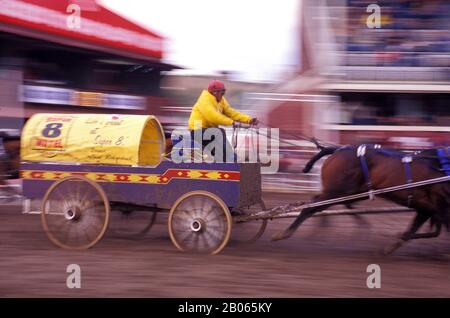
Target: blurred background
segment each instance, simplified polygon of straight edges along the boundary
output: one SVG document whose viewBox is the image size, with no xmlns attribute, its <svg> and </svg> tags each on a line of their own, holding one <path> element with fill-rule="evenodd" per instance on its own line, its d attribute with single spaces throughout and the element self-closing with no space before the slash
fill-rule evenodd
<svg viewBox="0 0 450 318">
<path fill-rule="evenodd" d="M 371 142 L 407 149 L 415 149 L 448 143 L 450 130 L 450 1 L 440 0 L 419 1 L 407 0 L 377 1 L 379 12 L 367 10 L 372 1 L 356 0 L 330 0 L 246 1 L 242 3 L 234 0 L 218 3 L 200 0 L 188 3 L 184 1 L 40 0 L 2 0 L 0 7 L 0 130 L 18 133 L 30 115 L 39 112 L 66 113 L 106 113 L 151 114 L 158 116 L 167 133 L 186 126 L 191 107 L 211 79 L 221 79 L 227 86 L 227 98 L 233 107 L 260 118 L 262 127 L 280 128 L 281 140 L 279 174 L 265 176 L 264 188 L 272 190 L 281 177 L 285 182 L 285 191 L 317 191 L 319 187 L 318 166 L 310 175 L 299 175 L 304 163 L 315 151 L 314 145 L 299 136 L 313 136 L 327 142 L 341 144 Z M 254 147 L 254 132 L 241 131 L 240 143 L 247 147 Z M 367 22 L 375 18 L 379 19 L 375 27 Z"/>
</svg>

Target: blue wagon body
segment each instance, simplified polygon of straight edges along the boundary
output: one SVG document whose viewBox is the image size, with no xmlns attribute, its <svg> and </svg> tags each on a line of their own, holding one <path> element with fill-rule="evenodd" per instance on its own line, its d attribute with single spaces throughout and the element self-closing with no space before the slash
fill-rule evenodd
<svg viewBox="0 0 450 318">
<path fill-rule="evenodd" d="M 69 176 L 83 176 L 99 184 L 104 190 L 109 201 L 169 209 L 178 198 L 185 193 L 198 190 L 208 191 L 220 197 L 229 208 L 250 206 L 259 203 L 261 198 L 260 165 L 256 163 L 241 164 L 237 163 L 187 163 L 177 164 L 170 161 L 164 161 L 155 167 L 134 167 L 130 166 L 58 164 L 54 163 L 22 163 L 21 168 L 24 194 L 27 198 L 34 199 L 43 198 L 48 189 L 54 182 Z"/>
</svg>

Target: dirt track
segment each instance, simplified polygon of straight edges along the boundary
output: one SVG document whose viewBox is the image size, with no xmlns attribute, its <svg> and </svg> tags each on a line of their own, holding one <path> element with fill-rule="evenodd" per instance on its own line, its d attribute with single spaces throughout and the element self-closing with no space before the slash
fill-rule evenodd
<svg viewBox="0 0 450 318">
<path fill-rule="evenodd" d="M 165 217 L 159 217 L 157 223 L 143 239 L 135 241 L 116 237 L 110 233 L 90 250 L 78 252 L 61 250 L 52 245 L 43 232 L 38 215 L 21 215 L 19 207 L 0 207 L 0 251 L 2 258 L 0 265 L 0 297 L 296 297 L 450 297 L 450 241 L 448 233 L 444 232 L 439 238 L 412 242 L 398 250 L 392 257 L 377 256 L 382 247 L 391 242 L 396 234 L 404 230 L 412 218 L 412 214 L 380 215 L 367 216 L 363 219 L 369 222 L 370 228 L 348 216 L 324 218 L 309 219 L 291 239 L 277 242 L 270 242 L 270 235 L 286 226 L 291 220 L 275 220 L 270 223 L 263 237 L 254 244 L 242 244 L 233 239 L 220 255 L 204 256 L 181 253 L 175 249 L 168 236 Z M 81 268 L 81 289 L 68 289 L 66 285 L 66 267 L 70 264 L 78 264 Z M 368 289 L 366 284 L 368 264 L 379 264 L 381 268 L 381 289 Z M 265 194 L 266 205 L 273 206 L 297 200 L 296 196 Z M 236 225 L 236 234 L 255 229 L 256 223 Z"/>
</svg>

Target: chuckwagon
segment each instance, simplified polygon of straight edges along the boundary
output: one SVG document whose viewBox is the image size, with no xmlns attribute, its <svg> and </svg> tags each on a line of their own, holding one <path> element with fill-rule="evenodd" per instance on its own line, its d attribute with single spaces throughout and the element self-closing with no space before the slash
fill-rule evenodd
<svg viewBox="0 0 450 318">
<path fill-rule="evenodd" d="M 41 221 L 49 239 L 59 247 L 70 249 L 84 249 L 92 247 L 103 237 L 108 227 L 111 211 L 127 214 L 135 210 L 144 210 L 152 215 L 158 212 L 168 212 L 168 226 L 170 237 L 175 246 L 181 250 L 215 254 L 220 252 L 229 241 L 234 220 L 231 211 L 244 209 L 256 205 L 262 205 L 260 163 L 176 163 L 164 156 L 165 148 L 165 137 L 163 128 L 155 116 L 87 114 L 37 114 L 29 119 L 22 133 L 21 146 L 21 176 L 23 180 L 23 195 L 28 199 L 41 201 Z M 154 220 L 151 216 L 143 226 L 147 230 Z M 261 234 L 266 224 L 264 220 L 256 236 Z"/>
<path fill-rule="evenodd" d="M 366 152 L 384 157 L 383 164 L 388 157 L 394 163 L 404 164 L 405 172 L 421 169 L 425 171 L 419 179 L 402 184 L 397 180 L 390 186 L 358 192 L 357 188 L 352 195 L 318 197 L 315 202 L 287 204 L 266 210 L 261 197 L 261 176 L 260 163 L 218 163 L 194 162 L 177 163 L 165 156 L 165 136 L 161 125 L 155 116 L 80 114 L 38 114 L 30 118 L 22 132 L 21 145 L 21 176 L 23 180 L 23 195 L 30 200 L 41 200 L 41 216 L 42 224 L 50 240 L 58 246 L 69 249 L 84 249 L 94 246 L 104 235 L 110 222 L 112 211 L 117 211 L 126 216 L 132 215 L 137 211 L 144 211 L 149 217 L 141 222 L 142 227 L 138 233 L 143 233 L 151 227 L 157 212 L 168 212 L 168 230 L 172 241 L 179 250 L 216 254 L 226 246 L 230 238 L 233 224 L 259 220 L 256 233 L 249 231 L 251 242 L 263 235 L 268 219 L 297 218 L 288 229 L 273 236 L 275 240 L 289 237 L 300 224 L 315 213 L 335 204 L 353 202 L 379 195 L 411 193 L 410 189 L 419 189 L 449 182 L 450 178 L 438 167 L 450 167 L 448 156 L 436 156 L 440 149 L 430 149 L 414 155 L 416 166 L 409 167 L 411 154 L 382 150 L 378 145 L 334 148 L 331 153 L 354 155 L 357 160 L 356 170 L 363 174 Z M 447 226 L 448 196 L 448 185 L 431 190 L 438 199 L 426 198 L 425 203 L 438 202 L 443 206 L 434 210 L 438 216 L 433 216 L 433 222 L 439 222 L 436 232 L 416 234 L 417 228 L 413 227 L 404 233 L 400 241 L 385 249 L 388 254 L 410 239 L 439 236 L 442 220 Z M 413 212 L 408 208 L 369 209 L 321 212 L 313 216 L 403 212 Z M 332 148 L 323 148 L 306 165 L 311 166 Z M 249 211 L 251 206 L 258 206 L 258 211 Z M 357 169 L 361 161 L 363 170 Z M 339 172 L 327 175 L 340 176 Z M 194 150 L 188 149 L 186 153 L 190 154 Z M 355 161 L 343 160 L 345 164 Z M 241 212 L 233 217 L 232 212 Z"/>
</svg>

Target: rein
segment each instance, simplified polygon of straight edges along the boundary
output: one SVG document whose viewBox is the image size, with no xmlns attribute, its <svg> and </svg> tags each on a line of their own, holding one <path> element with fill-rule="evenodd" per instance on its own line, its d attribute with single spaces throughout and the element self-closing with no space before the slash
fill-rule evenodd
<svg viewBox="0 0 450 318">
<path fill-rule="evenodd" d="M 320 150 L 326 147 L 341 147 L 344 145 L 324 141 L 316 138 L 314 137 L 309 137 L 305 135 L 298 133 L 294 133 L 278 128 L 282 134 L 290 136 L 294 138 L 294 139 L 298 139 L 302 140 L 307 141 L 314 144 Z M 298 145 L 292 142 L 287 141 L 285 138 L 281 138 L 279 137 L 278 139 L 279 141 L 291 146 L 298 146 Z M 275 127 L 272 127 L 265 122 L 261 121 L 259 122 L 265 126 L 265 127 L 270 129 Z M 266 134 L 264 134 L 260 132 L 258 133 L 266 137 L 270 137 Z"/>
</svg>

